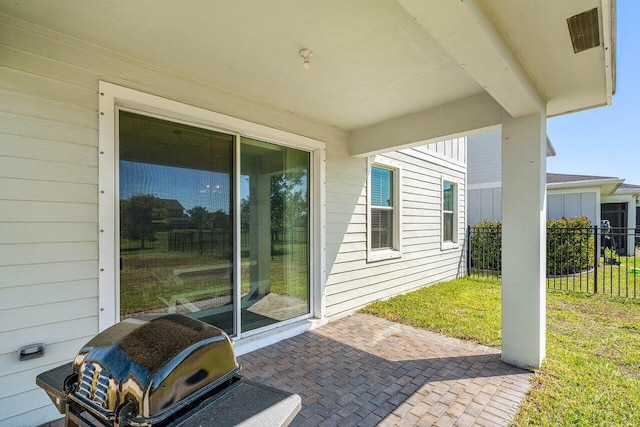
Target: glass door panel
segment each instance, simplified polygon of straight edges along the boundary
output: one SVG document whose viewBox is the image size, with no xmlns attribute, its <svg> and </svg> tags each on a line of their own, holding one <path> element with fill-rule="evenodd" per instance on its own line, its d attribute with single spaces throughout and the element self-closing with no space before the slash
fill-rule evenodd
<svg viewBox="0 0 640 427">
<path fill-rule="evenodd" d="M 241 227 L 241 331 L 247 331 L 308 314 L 310 310 L 310 282 L 309 259 L 310 250 L 309 229 L 310 213 L 309 181 L 310 153 L 246 138 L 241 139 L 240 223 Z"/>
<path fill-rule="evenodd" d="M 123 111 L 119 111 L 120 273 L 120 319 L 145 314 L 180 313 L 199 318 L 223 329 L 230 334 L 234 334 L 233 313 L 233 136 Z"/>
</svg>

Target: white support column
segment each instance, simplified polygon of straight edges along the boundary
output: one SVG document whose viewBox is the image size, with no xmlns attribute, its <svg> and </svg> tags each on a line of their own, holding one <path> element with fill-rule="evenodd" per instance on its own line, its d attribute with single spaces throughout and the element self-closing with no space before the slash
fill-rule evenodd
<svg viewBox="0 0 640 427">
<path fill-rule="evenodd" d="M 636 201 L 635 197 L 631 197 L 631 201 L 627 203 L 627 215 L 628 219 L 626 227 L 627 227 L 627 256 L 634 256 L 635 252 L 635 232 L 634 232 L 636 225 Z"/>
<path fill-rule="evenodd" d="M 502 243 L 502 361 L 524 368 L 538 368 L 545 356 L 546 338 L 546 297 L 546 138 L 546 118 L 542 113 L 515 119 L 505 114 L 502 131 L 502 222 L 503 226 Z"/>
</svg>

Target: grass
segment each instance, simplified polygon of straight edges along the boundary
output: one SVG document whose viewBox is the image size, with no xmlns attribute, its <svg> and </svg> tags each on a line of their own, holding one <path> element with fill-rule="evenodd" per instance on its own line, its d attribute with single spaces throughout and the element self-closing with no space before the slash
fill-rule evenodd
<svg viewBox="0 0 640 427">
<path fill-rule="evenodd" d="M 617 265 L 605 264 L 602 256 L 598 269 L 598 293 L 635 298 L 640 298 L 640 272 L 640 257 L 636 256 L 615 256 L 614 254 L 613 259 L 621 264 Z M 553 289 L 592 293 L 594 292 L 594 283 L 595 277 L 593 268 L 580 274 L 552 277 L 547 278 L 547 284 L 549 288 Z"/>
<path fill-rule="evenodd" d="M 541 368 L 536 371 L 532 387 L 514 421 L 514 426 L 615 426 L 640 425 L 640 301 L 607 296 L 549 291 L 547 295 L 547 356 Z M 495 281 L 479 279 L 460 279 L 426 288 L 382 302 L 372 304 L 361 311 L 391 320 L 496 347 L 501 345 L 500 306 L 500 284 Z"/>
<path fill-rule="evenodd" d="M 147 242 L 144 250 L 140 248 L 140 241 L 121 240 L 123 267 L 120 273 L 120 306 L 122 315 L 135 315 L 150 310 L 166 309 L 167 305 L 162 299 L 169 301 L 179 296 L 193 302 L 220 299 L 217 303 L 225 303 L 225 297 L 230 301 L 232 294 L 232 270 L 229 255 L 220 250 L 212 250 L 211 245 L 205 245 L 201 254 L 197 245 L 191 250 L 188 244 L 184 251 L 168 251 L 168 236 L 166 232 L 158 232 L 155 242 Z M 287 245 L 275 244 L 269 270 L 270 292 L 308 301 L 308 264 L 306 260 L 306 245 L 300 244 Z M 243 255 L 245 259 L 241 269 L 241 291 L 243 295 L 249 291 L 251 285 L 249 259 Z M 193 272 L 180 274 L 178 282 L 174 274 L 175 269 L 196 268 Z M 198 271 L 198 267 L 205 268 Z"/>
<path fill-rule="evenodd" d="M 500 286 L 495 282 L 466 279 L 467 278 L 423 288 L 416 291 L 387 300 L 374 303 L 364 308 L 362 312 L 372 314 L 389 320 L 440 333 L 446 335 L 468 340 L 487 345 L 497 347 L 501 344 L 500 331 L 501 327 L 500 312 Z"/>
</svg>

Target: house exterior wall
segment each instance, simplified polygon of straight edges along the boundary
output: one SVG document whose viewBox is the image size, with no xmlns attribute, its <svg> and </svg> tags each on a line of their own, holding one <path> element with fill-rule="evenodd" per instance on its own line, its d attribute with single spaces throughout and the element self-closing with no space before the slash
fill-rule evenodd
<svg viewBox="0 0 640 427">
<path fill-rule="evenodd" d="M 483 221 L 502 221 L 502 192 L 501 188 L 502 172 L 502 159 L 501 130 L 492 131 L 467 137 L 467 156 L 469 165 L 468 172 L 468 225 L 475 225 Z"/>
<path fill-rule="evenodd" d="M 549 190 L 547 196 L 547 219 L 556 219 L 583 216 L 587 217 L 593 225 L 599 224 L 600 218 L 600 199 L 598 189 L 577 190 L 566 192 Z M 467 196 L 469 209 L 468 218 L 468 225 L 472 226 L 484 221 L 501 221 L 501 187 L 479 188 L 470 184 L 470 189 Z"/>
<path fill-rule="evenodd" d="M 453 161 L 459 164 L 466 165 L 467 161 L 467 141 L 468 137 L 462 137 L 460 138 L 455 138 L 448 140 L 430 143 L 422 147 L 422 151 L 433 156 L 443 159 L 446 161 Z"/>
<path fill-rule="evenodd" d="M 35 386 L 35 375 L 70 360 L 80 347 L 98 332 L 98 234 L 98 99 L 101 80 L 325 142 L 326 146 L 326 309 L 323 314 L 330 319 L 340 317 L 370 302 L 457 276 L 464 265 L 463 255 L 466 179 L 463 139 L 392 153 L 388 157 L 403 163 L 403 255 L 399 259 L 366 263 L 366 159 L 348 156 L 347 132 L 249 101 L 220 89 L 136 61 L 0 14 L 0 164 L 0 386 L 0 426 L 36 425 L 59 416 L 43 391 Z M 459 179 L 458 206 L 459 247 L 441 251 L 441 176 Z M 17 355 L 18 347 L 36 342 L 48 344 L 44 357 L 20 362 Z"/>
<path fill-rule="evenodd" d="M 468 225 L 472 226 L 484 221 L 502 221 L 502 181 L 501 164 L 502 150 L 500 129 L 467 137 L 468 175 Z M 584 188 L 558 189 L 547 188 L 547 219 L 558 219 L 564 217 L 586 216 L 594 225 L 600 222 L 600 190 L 597 186 Z"/>
<path fill-rule="evenodd" d="M 600 199 L 602 204 L 609 203 L 626 203 L 626 219 L 627 223 L 623 226 L 629 229 L 635 229 L 637 221 L 635 207 L 637 202 L 635 197 L 631 195 L 615 195 L 604 196 Z M 629 256 L 634 255 L 635 241 L 635 236 L 630 233 L 627 238 L 626 246 Z"/>
<path fill-rule="evenodd" d="M 403 249 L 401 258 L 367 263 L 366 238 L 366 190 L 362 185 L 366 180 L 366 159 L 334 158 L 333 162 L 327 162 L 327 175 L 343 182 L 335 192 L 327 196 L 327 317 L 343 316 L 375 300 L 383 299 L 427 285 L 452 278 L 463 273 L 464 266 L 463 251 L 465 202 L 464 197 L 465 168 L 461 163 L 428 156 L 424 148 L 412 148 L 388 154 L 385 156 L 403 164 L 402 201 L 402 221 Z M 449 250 L 441 250 L 441 203 L 440 179 L 443 174 L 460 179 L 462 183 L 459 188 L 458 231 L 459 247 Z"/>
<path fill-rule="evenodd" d="M 547 197 L 547 218 L 552 219 L 569 218 L 583 216 L 587 217 L 592 225 L 599 225 L 600 219 L 600 195 L 599 188 L 585 188 L 577 190 L 576 189 L 566 190 L 548 190 Z"/>
<path fill-rule="evenodd" d="M 474 166 L 468 170 L 468 181 L 470 185 L 484 184 L 486 186 L 490 184 L 494 186 L 500 186 L 502 178 L 502 165 L 501 167 L 502 157 L 501 130 L 496 130 L 476 135 L 471 135 L 467 137 L 467 155 L 470 163 Z"/>
<path fill-rule="evenodd" d="M 502 217 L 502 194 L 501 187 L 493 187 L 489 188 L 471 189 L 468 192 L 468 225 L 475 225 L 483 221 L 501 221 Z"/>
</svg>

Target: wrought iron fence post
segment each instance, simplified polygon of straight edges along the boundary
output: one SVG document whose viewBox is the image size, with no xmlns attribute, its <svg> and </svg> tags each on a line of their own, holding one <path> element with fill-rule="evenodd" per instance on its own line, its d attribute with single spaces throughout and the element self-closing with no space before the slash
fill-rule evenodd
<svg viewBox="0 0 640 427">
<path fill-rule="evenodd" d="M 598 289 L 598 268 L 600 255 L 600 251 L 598 245 L 599 238 L 598 231 L 598 226 L 594 224 L 593 228 L 594 232 L 594 294 L 596 294 Z"/>
<path fill-rule="evenodd" d="M 471 244 L 470 246 L 471 240 L 471 227 L 469 224 L 467 227 L 467 237 L 466 242 L 467 246 L 466 251 L 466 262 L 467 276 L 471 276 Z"/>
</svg>

